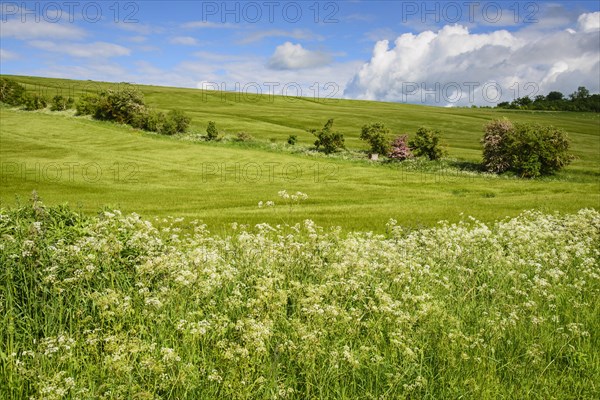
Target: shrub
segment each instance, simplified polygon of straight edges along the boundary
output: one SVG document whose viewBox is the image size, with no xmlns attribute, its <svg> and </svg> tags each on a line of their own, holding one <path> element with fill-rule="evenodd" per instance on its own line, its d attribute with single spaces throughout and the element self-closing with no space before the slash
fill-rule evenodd
<svg viewBox="0 0 600 400">
<path fill-rule="evenodd" d="M 55 95 L 52 100 L 50 107 L 51 111 L 63 111 L 72 108 L 74 102 L 73 98 L 69 97 L 65 97 L 61 95 Z"/>
<path fill-rule="evenodd" d="M 185 114 L 182 110 L 176 109 L 171 111 L 167 114 L 167 118 L 174 122 L 175 128 L 175 133 L 182 133 L 186 132 L 191 122 L 191 118 Z"/>
<path fill-rule="evenodd" d="M 160 113 L 163 117 L 162 120 L 162 124 L 159 126 L 158 133 L 165 135 L 173 135 L 177 133 L 178 133 L 177 126 L 177 122 L 168 114 L 165 116 L 164 114 Z"/>
<path fill-rule="evenodd" d="M 154 132 L 159 132 L 162 130 L 162 126 L 165 120 L 165 116 L 163 112 L 151 110 L 144 113 L 142 113 L 146 115 L 144 123 L 143 129 Z"/>
<path fill-rule="evenodd" d="M 97 94 L 84 94 L 75 105 L 76 111 L 76 115 L 95 115 L 98 105 L 100 98 Z"/>
<path fill-rule="evenodd" d="M 219 133 L 217 128 L 215 122 L 211 121 L 209 121 L 206 132 L 207 132 L 207 136 L 206 137 L 208 141 L 216 140 L 218 137 Z"/>
<path fill-rule="evenodd" d="M 573 156 L 569 154 L 569 142 L 568 137 L 565 131 L 551 126 L 543 126 L 531 124 L 526 124 L 516 123 L 512 132 L 508 135 L 506 148 L 511 161 L 510 169 L 523 177 L 535 177 L 552 174 L 560 170 L 567 165 L 573 160 Z"/>
<path fill-rule="evenodd" d="M 483 157 L 483 162 L 486 169 L 491 172 L 501 173 L 507 171 L 511 171 L 523 177 L 535 177 L 552 174 L 560 170 L 571 162 L 574 157 L 568 153 L 570 145 L 566 132 L 552 126 L 546 126 L 518 123 L 512 124 L 509 120 L 493 120 L 485 126 L 485 133 L 482 142 L 484 146 Z"/>
<path fill-rule="evenodd" d="M 344 148 L 344 137 L 342 133 L 332 131 L 332 128 L 334 120 L 330 118 L 321 130 L 313 129 L 309 129 L 308 132 L 312 134 L 317 138 L 314 143 L 318 151 L 321 146 L 326 154 L 329 154 L 341 148 Z"/>
<path fill-rule="evenodd" d="M 253 140 L 254 139 L 251 135 L 246 132 L 242 131 L 237 133 L 235 138 L 234 140 L 238 142 L 248 142 Z"/>
<path fill-rule="evenodd" d="M 440 142 L 440 133 L 438 130 L 434 130 L 423 127 L 420 127 L 416 133 L 416 137 L 409 142 L 409 146 L 414 155 L 418 157 L 424 156 L 432 160 L 437 160 L 446 155 L 446 151 L 442 146 Z"/>
<path fill-rule="evenodd" d="M 23 104 L 25 95 L 25 87 L 13 80 L 4 78 L 0 78 L 0 102 L 15 106 Z"/>
<path fill-rule="evenodd" d="M 31 111 L 38 110 L 46 108 L 48 103 L 46 98 L 43 96 L 35 93 L 33 94 L 24 96 L 24 106 L 25 110 Z"/>
<path fill-rule="evenodd" d="M 402 135 L 395 138 L 391 145 L 391 149 L 389 152 L 388 157 L 392 159 L 401 161 L 414 157 L 407 143 L 408 139 L 408 135 Z"/>
<path fill-rule="evenodd" d="M 287 140 L 287 143 L 290 145 L 295 145 L 297 142 L 297 136 L 295 135 L 290 135 Z"/>
<path fill-rule="evenodd" d="M 483 152 L 483 163 L 486 170 L 490 172 L 501 173 L 507 170 L 510 166 L 510 156 L 506 148 L 507 144 L 506 138 L 513 129 L 514 127 L 510 121 L 504 118 L 502 119 L 494 120 L 485 125 L 484 130 L 485 134 L 481 141 L 484 147 Z"/>
<path fill-rule="evenodd" d="M 94 115 L 96 119 L 113 121 L 120 123 L 129 124 L 135 118 L 134 116 L 144 110 L 145 106 L 142 93 L 137 89 L 128 85 L 119 90 L 108 89 L 101 92 L 99 98 Z"/>
<path fill-rule="evenodd" d="M 364 125 L 361 132 L 360 139 L 365 141 L 369 143 L 371 147 L 371 152 L 384 155 L 388 154 L 390 148 L 389 141 L 390 130 L 382 123 L 373 123 L 368 125 Z"/>
<path fill-rule="evenodd" d="M 130 123 L 131 126 L 138 129 L 149 130 L 148 127 L 148 121 L 151 110 L 150 110 L 146 108 L 146 109 L 141 110 L 137 113 L 132 116 Z"/>
</svg>

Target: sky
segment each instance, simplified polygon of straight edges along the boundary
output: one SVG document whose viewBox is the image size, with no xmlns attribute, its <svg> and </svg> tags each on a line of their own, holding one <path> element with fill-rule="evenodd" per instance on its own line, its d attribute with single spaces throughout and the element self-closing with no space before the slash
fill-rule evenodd
<svg viewBox="0 0 600 400">
<path fill-rule="evenodd" d="M 232 90 L 247 93 L 298 95 L 323 99 L 331 97 L 448 106 L 492 105 L 524 96 L 534 97 L 554 90 L 569 94 L 584 85 L 593 93 L 600 93 L 600 1 L 478 1 L 453 1 L 80 1 L 0 2 L 0 73 L 208 89 Z"/>
</svg>

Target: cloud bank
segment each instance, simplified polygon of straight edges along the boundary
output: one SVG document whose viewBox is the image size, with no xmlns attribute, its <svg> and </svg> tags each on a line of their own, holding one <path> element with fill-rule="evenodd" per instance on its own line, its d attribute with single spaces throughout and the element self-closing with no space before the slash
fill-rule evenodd
<svg viewBox="0 0 600 400">
<path fill-rule="evenodd" d="M 489 105 L 527 95 L 546 94 L 553 89 L 571 94 L 580 84 L 595 92 L 600 91 L 600 12 L 580 15 L 576 28 L 541 34 L 533 30 L 525 30 L 514 32 L 502 30 L 478 34 L 471 33 L 468 28 L 460 25 L 448 25 L 436 32 L 428 31 L 417 34 L 407 33 L 398 37 L 391 46 L 388 40 L 378 41 L 374 47 L 371 59 L 361 67 L 348 84 L 344 93 L 345 97 L 361 99 L 462 106 L 473 104 Z"/>
</svg>

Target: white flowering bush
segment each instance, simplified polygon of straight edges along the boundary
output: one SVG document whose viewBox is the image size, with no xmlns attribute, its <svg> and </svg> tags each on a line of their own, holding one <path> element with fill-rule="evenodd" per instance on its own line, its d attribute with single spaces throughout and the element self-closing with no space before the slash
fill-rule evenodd
<svg viewBox="0 0 600 400">
<path fill-rule="evenodd" d="M 212 235 L 204 225 L 171 219 L 160 228 L 137 216 L 113 211 L 87 218 L 65 207 L 46 207 L 37 201 L 30 206 L 0 211 L 0 320 L 1 352 L 0 398 L 51 399 L 305 399 L 534 398 L 538 399 L 598 398 L 600 370 L 600 213 L 587 209 L 571 215 L 548 214 L 532 211 L 489 225 L 471 219 L 455 224 L 443 222 L 433 228 L 409 231 L 390 219 L 386 235 L 319 228 L 309 219 L 302 224 L 274 226 L 262 223 L 253 228 L 237 226 L 225 236 Z"/>
</svg>

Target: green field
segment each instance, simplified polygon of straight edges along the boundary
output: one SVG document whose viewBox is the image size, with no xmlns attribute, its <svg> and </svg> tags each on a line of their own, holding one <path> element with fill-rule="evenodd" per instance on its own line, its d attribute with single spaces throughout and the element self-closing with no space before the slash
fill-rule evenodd
<svg viewBox="0 0 600 400">
<path fill-rule="evenodd" d="M 598 399 L 600 375 L 600 282 L 599 268 L 600 213 L 590 209 L 567 215 L 526 212 L 514 219 L 487 225 L 473 220 L 409 232 L 392 224 L 386 236 L 321 229 L 309 221 L 292 227 L 232 228 L 226 237 L 214 236 L 199 224 L 190 232 L 181 229 L 186 223 L 175 220 L 159 229 L 136 215 L 107 212 L 88 218 L 65 207 L 47 207 L 37 201 L 0 213 L 0 399 L 298 399 L 491 399 Z"/>
<path fill-rule="evenodd" d="M 106 206 L 139 213 L 144 217 L 183 216 L 202 220 L 217 232 L 227 223 L 294 222 L 309 218 L 324 226 L 337 225 L 350 229 L 382 231 L 389 217 L 406 226 L 431 225 L 440 220 L 457 221 L 462 212 L 488 222 L 529 209 L 573 212 L 585 207 L 600 207 L 600 115 L 591 113 L 529 112 L 483 109 L 456 109 L 361 101 L 253 96 L 244 97 L 237 94 L 139 85 L 149 106 L 164 110 L 180 107 L 193 117 L 191 131 L 203 133 L 209 120 L 215 121 L 220 129 L 230 136 L 243 130 L 256 138 L 258 144 L 188 142 L 141 132 L 127 127 L 74 116 L 70 113 L 32 112 L 0 108 L 1 206 L 15 205 L 15 197 L 26 199 L 34 189 L 48 205 L 66 202 L 92 214 Z M 335 118 L 335 127 L 345 135 L 348 148 L 358 150 L 368 148 L 357 138 L 364 123 L 382 121 L 396 133 L 413 133 L 422 125 L 441 130 L 451 158 L 467 164 L 479 162 L 481 155 L 480 139 L 485 122 L 503 116 L 512 120 L 550 124 L 563 128 L 569 133 L 577 160 L 555 177 L 533 180 L 466 174 L 452 168 L 413 170 L 405 165 L 384 165 L 374 163 L 270 149 L 271 141 L 282 145 L 290 134 L 298 135 L 300 146 L 309 146 L 313 139 L 304 129 L 321 127 L 328 118 Z M 12 77 L 30 89 L 51 96 L 58 93 L 76 95 L 112 84 L 29 77 Z M 310 197 L 305 203 L 291 209 L 280 204 L 276 193 L 281 189 L 306 192 Z M 258 201 L 275 200 L 277 207 L 259 210 Z"/>
<path fill-rule="evenodd" d="M 262 97 L 238 102 L 235 94 L 140 85 L 149 106 L 163 110 L 180 107 L 193 117 L 190 134 L 167 137 L 64 112 L 27 111 L 0 105 L 0 398 L 13 399 L 460 399 L 598 399 L 600 395 L 600 273 L 600 117 L 596 114 L 436 108 L 386 103 Z M 483 124 L 502 115 L 514 120 L 556 125 L 568 131 L 577 160 L 557 175 L 533 180 L 477 173 Z M 450 156 L 441 162 L 370 162 L 358 137 L 362 124 L 382 121 L 398 133 L 413 133 L 422 124 L 442 131 Z M 348 151 L 329 156 L 309 150 L 312 138 L 304 129 L 321 127 L 330 117 L 347 139 Z M 111 84 L 14 76 L 31 91 L 76 96 Z M 227 140 L 209 143 L 199 139 L 210 119 L 217 122 Z M 277 193 L 282 190 L 309 194 L 307 200 L 291 205 Z M 254 142 L 237 143 L 229 139 L 242 130 L 254 136 Z M 284 144 L 289 134 L 297 135 L 301 142 L 295 147 Z M 257 206 L 273 200 L 275 207 Z"/>
</svg>

